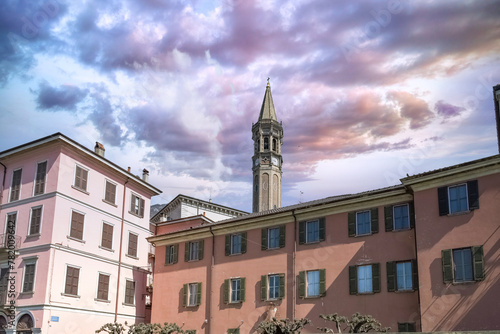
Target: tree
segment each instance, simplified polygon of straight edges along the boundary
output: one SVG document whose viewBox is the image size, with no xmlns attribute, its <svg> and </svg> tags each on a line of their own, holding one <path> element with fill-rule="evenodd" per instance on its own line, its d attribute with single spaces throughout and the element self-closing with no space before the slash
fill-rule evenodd
<svg viewBox="0 0 500 334">
<path fill-rule="evenodd" d="M 177 324 L 173 323 L 166 323 L 166 322 L 162 325 L 157 323 L 153 324 L 134 324 L 129 327 L 125 321 L 125 325 L 118 323 L 109 323 L 104 325 L 98 330 L 96 330 L 96 333 L 104 332 L 110 334 L 125 334 L 127 325 L 128 329 L 127 334 L 175 334 L 173 333 L 182 334 L 186 333 Z"/>
<path fill-rule="evenodd" d="M 270 319 L 272 320 L 262 322 L 257 329 L 261 334 L 285 334 L 300 333 L 301 331 L 306 325 L 311 323 L 310 319 L 303 318 L 291 320 L 289 319 L 284 319 L 278 320 L 275 318 Z"/>
<path fill-rule="evenodd" d="M 350 333 L 365 333 L 370 331 L 381 332 L 386 332 L 391 328 L 387 327 L 382 327 L 381 323 L 374 318 L 370 315 L 363 315 L 359 313 L 352 314 L 351 319 L 343 316 L 339 316 L 336 312 L 335 314 L 320 315 L 320 318 L 329 321 L 335 322 L 335 325 L 337 332 L 333 329 L 327 327 L 321 328 L 318 327 L 319 330 L 326 333 L 342 333 L 342 331 Z M 345 324 L 344 328 L 342 328 L 342 324 Z"/>
</svg>

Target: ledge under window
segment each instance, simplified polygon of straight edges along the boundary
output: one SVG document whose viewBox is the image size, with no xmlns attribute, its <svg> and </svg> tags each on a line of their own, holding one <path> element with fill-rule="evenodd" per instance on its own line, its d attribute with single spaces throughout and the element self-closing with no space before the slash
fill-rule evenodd
<svg viewBox="0 0 500 334">
<path fill-rule="evenodd" d="M 61 293 L 61 296 L 69 297 L 74 298 L 80 298 L 80 296 L 78 295 L 67 294 L 65 293 Z"/>
<path fill-rule="evenodd" d="M 110 300 L 106 300 L 95 298 L 93 299 L 97 302 L 108 303 L 112 302 Z"/>
<path fill-rule="evenodd" d="M 127 254 L 124 255 L 126 256 L 133 259 L 137 260 L 140 259 L 136 256 L 131 255 Z"/>
<path fill-rule="evenodd" d="M 42 235 L 39 233 L 34 233 L 36 234 L 32 234 L 25 236 L 28 238 L 34 238 L 39 237 Z"/>
<path fill-rule="evenodd" d="M 83 193 L 87 195 L 90 195 L 88 194 L 90 193 L 85 190 L 77 187 L 73 185 L 71 187 L 76 190 L 78 190 L 78 191 Z"/>
<path fill-rule="evenodd" d="M 116 207 L 118 206 L 115 204 L 115 203 L 107 201 L 108 200 L 102 199 L 103 202 L 113 206 Z"/>
<path fill-rule="evenodd" d="M 135 304 L 131 304 L 123 302 L 122 305 L 125 306 L 135 307 Z"/>
<path fill-rule="evenodd" d="M 34 291 L 29 291 L 25 292 L 20 292 L 19 295 L 22 296 L 26 296 L 33 295 L 34 293 Z"/>
<path fill-rule="evenodd" d="M 451 213 L 447 214 L 447 216 L 454 216 L 465 215 L 472 212 L 471 210 L 466 210 L 468 211 L 463 211 Z"/>
<path fill-rule="evenodd" d="M 74 238 L 76 237 L 72 237 L 68 235 L 67 234 L 67 239 L 73 240 L 84 244 L 87 242 L 85 241 L 80 239 Z"/>
<path fill-rule="evenodd" d="M 140 218 L 143 218 L 145 216 L 142 216 L 134 212 L 130 211 L 128 211 L 129 213 L 130 214 Z"/>
<path fill-rule="evenodd" d="M 109 249 L 111 248 L 104 247 L 100 245 L 98 247 L 101 249 L 112 252 L 116 251 L 113 249 Z"/>
</svg>

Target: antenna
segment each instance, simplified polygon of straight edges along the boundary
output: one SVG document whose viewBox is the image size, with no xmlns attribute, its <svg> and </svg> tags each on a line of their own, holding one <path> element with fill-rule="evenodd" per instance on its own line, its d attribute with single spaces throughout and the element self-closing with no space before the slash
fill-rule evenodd
<svg viewBox="0 0 500 334">
<path fill-rule="evenodd" d="M 301 191 L 298 192 L 300 192 L 299 203 L 302 203 L 303 199 L 303 194 L 305 194 Z"/>
</svg>

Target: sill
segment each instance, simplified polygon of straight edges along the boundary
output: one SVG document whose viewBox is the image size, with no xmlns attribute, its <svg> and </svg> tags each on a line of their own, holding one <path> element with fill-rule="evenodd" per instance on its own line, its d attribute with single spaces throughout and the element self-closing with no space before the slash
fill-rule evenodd
<svg viewBox="0 0 500 334">
<path fill-rule="evenodd" d="M 406 290 L 396 290 L 393 292 L 398 293 L 412 293 L 416 291 L 415 289 L 408 289 Z"/>
<path fill-rule="evenodd" d="M 355 295 L 373 295 L 376 293 L 372 291 L 373 292 L 359 292 Z"/>
<path fill-rule="evenodd" d="M 241 252 L 239 253 L 232 253 L 227 256 L 238 256 L 244 254 Z"/>
<path fill-rule="evenodd" d="M 278 247 L 269 248 L 271 247 L 269 247 L 266 249 L 264 250 L 276 250 L 280 249 L 279 245 Z"/>
<path fill-rule="evenodd" d="M 131 304 L 123 302 L 122 305 L 124 306 L 135 307 L 135 304 Z"/>
<path fill-rule="evenodd" d="M 80 296 L 79 295 L 75 295 L 63 293 L 61 293 L 61 296 L 69 297 L 74 298 L 78 298 L 79 300 Z"/>
<path fill-rule="evenodd" d="M 76 190 L 78 190 L 78 191 L 83 193 L 87 195 L 90 195 L 88 194 L 90 193 L 85 190 L 77 187 L 73 185 L 71 187 Z"/>
<path fill-rule="evenodd" d="M 463 211 L 451 213 L 447 214 L 447 216 L 457 216 L 464 215 L 468 214 L 472 212 L 471 210 L 465 210 L 467 211 Z"/>
<path fill-rule="evenodd" d="M 174 262 L 170 263 L 165 263 L 165 266 L 170 266 L 175 264 L 178 262 Z"/>
<path fill-rule="evenodd" d="M 28 238 L 34 238 L 39 237 L 42 235 L 39 233 L 34 233 L 36 234 L 32 234 L 25 236 Z"/>
<path fill-rule="evenodd" d="M 229 305 L 236 305 L 241 304 L 244 302 L 242 301 L 231 301 L 230 300 Z"/>
<path fill-rule="evenodd" d="M 68 235 L 67 234 L 67 238 L 71 240 L 73 240 L 84 244 L 87 242 L 81 239 L 78 239 L 74 237 L 72 237 Z"/>
<path fill-rule="evenodd" d="M 32 295 L 30 296 L 34 295 L 34 291 L 23 291 L 25 292 L 21 292 L 20 291 L 19 296 L 28 296 Z"/>
<path fill-rule="evenodd" d="M 136 212 L 128 211 L 128 213 L 139 218 L 142 218 L 145 217 L 138 214 L 134 213 Z"/>
<path fill-rule="evenodd" d="M 313 241 L 309 242 L 306 241 L 304 244 L 305 245 L 314 244 L 318 244 L 322 241 L 318 240 L 317 241 Z"/>
<path fill-rule="evenodd" d="M 100 245 L 98 247 L 101 249 L 112 252 L 114 252 L 114 250 L 106 247 L 104 247 Z"/>
<path fill-rule="evenodd" d="M 353 237 L 361 237 L 370 236 L 374 233 L 371 232 L 369 233 L 361 234 L 357 234 Z"/>
<path fill-rule="evenodd" d="M 410 227 L 406 228 L 397 229 L 393 228 L 392 232 L 398 232 L 409 231 L 413 229 Z"/>
<path fill-rule="evenodd" d="M 107 201 L 108 200 L 102 199 L 103 202 L 115 207 L 117 207 L 117 205 L 115 203 Z"/>
<path fill-rule="evenodd" d="M 462 285 L 473 284 L 477 282 L 478 281 L 472 280 L 468 281 L 453 281 L 452 284 L 455 285 Z"/>
<path fill-rule="evenodd" d="M 112 302 L 110 300 L 106 300 L 95 298 L 93 299 L 97 302 L 108 303 Z"/>
<path fill-rule="evenodd" d="M 196 305 L 187 305 L 184 307 L 189 308 L 196 308 L 200 305 L 194 304 Z"/>
<path fill-rule="evenodd" d="M 44 194 L 46 193 L 44 192 L 40 193 L 34 194 L 33 195 L 32 197 L 36 197 Z"/>
<path fill-rule="evenodd" d="M 201 260 L 198 259 L 191 259 L 187 261 L 185 261 L 189 263 L 190 262 L 196 262 Z"/>
<path fill-rule="evenodd" d="M 131 255 L 127 254 L 125 254 L 125 256 L 133 259 L 137 260 L 140 259 L 136 256 Z"/>
</svg>

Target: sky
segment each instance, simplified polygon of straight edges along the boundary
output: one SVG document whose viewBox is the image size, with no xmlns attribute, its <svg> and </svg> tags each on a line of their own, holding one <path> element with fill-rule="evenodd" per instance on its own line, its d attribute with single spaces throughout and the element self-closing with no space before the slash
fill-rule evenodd
<svg viewBox="0 0 500 334">
<path fill-rule="evenodd" d="M 492 87 L 500 82 L 500 1 L 429 1 L 395 0 L 384 1 L 318 0 L 275 1 L 271 0 L 140 0 L 103 1 L 27 0 L 3 0 L 0 18 L 0 151 L 58 132 L 62 133 L 92 150 L 97 140 L 105 146 L 107 158 L 140 176 L 143 167 L 150 171 L 150 183 L 162 190 L 162 195 L 153 198 L 152 204 L 165 203 L 182 194 L 247 211 L 251 210 L 253 144 L 251 138 L 251 124 L 257 122 L 268 77 L 270 82 L 276 113 L 284 128 L 283 152 L 282 206 L 342 194 L 353 193 L 395 185 L 403 177 L 492 155 L 498 154 Z"/>
</svg>

